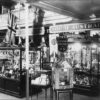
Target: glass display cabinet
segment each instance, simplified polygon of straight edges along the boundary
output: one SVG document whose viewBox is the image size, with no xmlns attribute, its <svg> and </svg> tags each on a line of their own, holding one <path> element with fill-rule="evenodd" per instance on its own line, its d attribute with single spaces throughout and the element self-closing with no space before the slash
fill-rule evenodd
<svg viewBox="0 0 100 100">
<path fill-rule="evenodd" d="M 99 57 L 100 59 L 99 55 L 100 51 L 99 50 L 99 46 L 98 48 L 97 44 L 91 44 L 93 43 L 89 44 L 75 43 L 74 43 L 70 45 L 69 45 L 67 54 L 70 59 L 71 59 L 71 63 L 73 67 L 74 71 L 74 90 L 77 91 L 77 90 L 79 91 L 83 90 L 81 91 L 87 91 L 91 93 L 97 92 L 98 91 L 99 81 L 99 60 L 100 62 Z"/>
<path fill-rule="evenodd" d="M 25 48 L 17 47 L 0 47 L 0 91 L 14 96 L 21 97 L 25 96 L 26 92 L 25 93 L 26 87 L 26 61 Z M 29 72 L 31 75 L 34 71 L 34 69 L 36 70 L 40 70 L 41 65 L 40 60 L 40 50 L 34 50 L 31 48 L 30 47 L 29 56 Z"/>
<path fill-rule="evenodd" d="M 93 31 L 87 30 L 89 31 L 85 31 L 69 32 L 65 32 L 57 34 L 51 35 L 50 33 L 50 59 L 54 64 L 59 58 L 60 60 L 61 56 L 58 57 L 59 53 L 63 52 L 65 56 L 64 60 L 65 59 L 66 59 L 73 69 L 74 74 L 73 76 L 74 82 L 73 80 L 74 86 L 74 90 L 76 91 L 77 89 L 80 93 L 80 91 L 84 91 L 84 94 L 87 91 L 89 93 L 93 92 L 95 94 L 97 92 L 98 92 L 100 73 L 100 38 L 99 33 L 91 32 Z M 59 85 L 59 78 L 56 76 L 62 76 L 60 75 L 56 75 L 55 81 L 56 79 L 58 82 L 58 87 Z M 62 68 L 60 68 L 56 74 L 58 74 L 60 70 L 61 71 Z M 65 84 L 63 81 L 62 84 Z M 67 37 L 67 39 L 65 38 Z M 65 40 L 66 39 L 66 42 Z"/>
<path fill-rule="evenodd" d="M 5 93 L 20 97 L 24 95 L 23 90 L 24 92 L 25 86 L 25 80 L 23 79 L 24 77 L 23 78 L 22 63 L 22 48 L 16 48 L 4 47 L 0 47 L 0 91 L 1 91 Z"/>
</svg>

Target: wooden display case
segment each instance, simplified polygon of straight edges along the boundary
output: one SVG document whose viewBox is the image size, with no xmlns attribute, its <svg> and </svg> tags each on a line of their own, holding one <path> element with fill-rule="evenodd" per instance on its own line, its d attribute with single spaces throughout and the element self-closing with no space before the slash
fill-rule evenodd
<svg viewBox="0 0 100 100">
<path fill-rule="evenodd" d="M 0 47 L 0 91 L 17 97 L 24 97 L 26 94 L 26 61 L 25 48 L 17 47 Z M 29 56 L 29 73 L 30 75 L 35 72 L 33 71 L 35 70 L 40 70 L 41 68 L 41 50 L 39 49 L 34 50 L 31 48 L 30 47 Z M 31 78 L 29 75 L 29 86 L 31 86 Z"/>
<path fill-rule="evenodd" d="M 25 84 L 26 86 L 25 82 L 26 84 L 25 79 L 25 72 L 22 68 L 22 51 L 24 50 L 23 48 L 9 47 L 3 47 L 1 48 L 0 49 L 0 91 L 14 96 L 21 97 L 25 96 Z"/>
</svg>

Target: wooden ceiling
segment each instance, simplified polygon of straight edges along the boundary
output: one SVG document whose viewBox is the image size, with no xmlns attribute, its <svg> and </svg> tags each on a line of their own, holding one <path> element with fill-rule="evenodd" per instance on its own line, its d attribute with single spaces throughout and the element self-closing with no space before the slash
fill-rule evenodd
<svg viewBox="0 0 100 100">
<path fill-rule="evenodd" d="M 7 5 L 11 3 L 12 4 L 13 2 L 17 3 L 18 2 L 27 2 L 31 4 L 32 5 L 37 6 L 43 8 L 47 10 L 53 11 L 61 14 L 66 15 L 77 18 L 82 20 L 83 19 L 90 19 L 92 17 L 100 18 L 100 0 L 0 0 L 0 4 L 2 2 L 6 2 L 5 4 Z M 10 3 L 8 3 L 9 1 Z"/>
<path fill-rule="evenodd" d="M 17 3 L 11 0 L 0 0 L 0 6 L 2 6 L 2 5 L 8 8 L 10 8 Z"/>
<path fill-rule="evenodd" d="M 92 17 L 100 18 L 100 0 L 28 0 L 28 2 L 34 5 L 44 8 L 48 10 L 54 11 L 62 14 L 71 16 L 76 18 L 83 19 L 90 19 Z"/>
</svg>

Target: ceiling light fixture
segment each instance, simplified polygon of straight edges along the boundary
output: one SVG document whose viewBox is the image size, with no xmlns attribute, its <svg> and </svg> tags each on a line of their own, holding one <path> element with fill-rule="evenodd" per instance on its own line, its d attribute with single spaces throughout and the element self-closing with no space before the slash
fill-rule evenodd
<svg viewBox="0 0 100 100">
<path fill-rule="evenodd" d="M 96 20 L 96 15 L 94 13 L 89 16 L 90 18 L 90 20 Z"/>
<path fill-rule="evenodd" d="M 90 18 L 90 20 L 96 20 L 96 16 L 94 12 L 95 12 L 95 9 L 93 0 L 91 0 L 91 13 L 93 13 L 89 16 Z"/>
</svg>

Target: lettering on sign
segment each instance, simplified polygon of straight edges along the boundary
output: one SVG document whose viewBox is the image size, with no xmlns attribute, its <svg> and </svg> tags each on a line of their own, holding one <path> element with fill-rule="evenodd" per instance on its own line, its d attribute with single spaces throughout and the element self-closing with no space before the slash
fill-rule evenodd
<svg viewBox="0 0 100 100">
<path fill-rule="evenodd" d="M 85 30 L 96 29 L 100 29 L 100 22 L 96 22 L 92 23 L 79 23 L 69 24 L 65 24 L 61 25 L 51 26 L 49 30 L 51 34 L 52 33 L 58 33 L 71 31 L 76 30 Z"/>
</svg>

